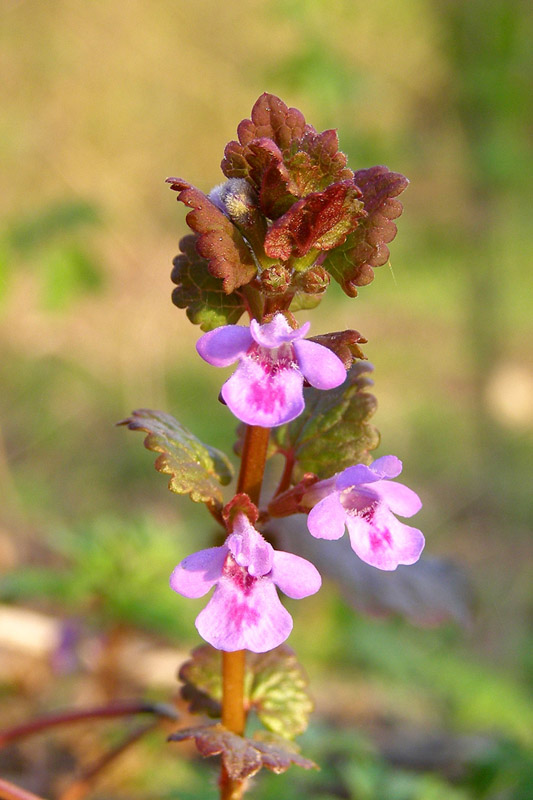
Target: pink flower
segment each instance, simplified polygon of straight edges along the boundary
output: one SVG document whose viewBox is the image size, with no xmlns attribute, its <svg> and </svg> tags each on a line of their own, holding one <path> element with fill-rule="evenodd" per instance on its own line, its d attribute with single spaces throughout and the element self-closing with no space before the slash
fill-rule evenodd
<svg viewBox="0 0 533 800">
<path fill-rule="evenodd" d="M 317 592 L 321 584 L 320 574 L 311 563 L 302 558 L 287 552 L 275 551 L 254 528 L 243 513 L 236 515 L 233 532 L 222 546 L 203 550 L 186 557 L 174 570 L 170 579 L 171 588 L 186 597 L 199 598 L 216 585 L 214 594 L 196 619 L 196 626 L 202 638 L 219 650 L 232 651 L 247 649 L 257 653 L 269 651 L 286 640 L 292 629 L 292 618 L 280 602 L 276 590 L 276 585 L 289 597 L 298 599 Z"/>
<path fill-rule="evenodd" d="M 417 529 L 406 525 L 397 520 L 394 513 L 407 518 L 413 515 L 421 508 L 421 501 L 416 493 L 404 485 L 390 481 L 402 472 L 401 460 L 392 455 L 379 458 L 370 466 L 358 465 L 350 467 L 332 478 L 313 485 L 305 500 L 316 503 L 308 515 L 308 529 L 315 538 L 336 539 L 342 537 L 347 526 L 352 548 L 362 561 L 383 570 L 394 570 L 400 564 L 409 565 L 417 561 L 424 546 L 424 535 Z"/>
<path fill-rule="evenodd" d="M 304 378 L 313 386 L 319 389 L 330 389 L 342 384 L 346 376 L 346 371 L 340 359 L 330 350 L 322 345 L 303 338 L 310 328 L 309 322 L 295 331 L 291 328 L 283 314 L 277 313 L 271 322 L 262 325 L 255 320 L 251 321 L 249 328 L 235 325 L 222 326 L 203 335 L 197 343 L 197 351 L 203 359 L 214 366 L 225 367 L 239 360 L 238 368 L 222 387 L 222 397 L 235 416 L 247 424 L 268 427 L 278 426 L 296 418 L 304 410 L 303 387 Z"/>
</svg>

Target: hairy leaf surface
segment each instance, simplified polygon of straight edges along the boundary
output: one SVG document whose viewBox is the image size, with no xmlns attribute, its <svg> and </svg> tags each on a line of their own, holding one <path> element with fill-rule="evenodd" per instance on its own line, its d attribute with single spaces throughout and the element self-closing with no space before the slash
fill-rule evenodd
<svg viewBox="0 0 533 800">
<path fill-rule="evenodd" d="M 281 217 L 275 221 L 269 230 L 265 240 L 265 251 L 272 258 L 286 260 L 293 256 L 302 257 L 313 248 L 320 250 L 329 250 L 342 244 L 364 214 L 359 190 L 350 180 L 330 185 L 322 192 L 314 192 L 298 201 Z"/>
<path fill-rule="evenodd" d="M 187 215 L 186 220 L 188 225 L 198 236 L 196 247 L 200 256 L 206 259 L 209 270 L 213 276 L 222 279 L 224 291 L 229 295 L 237 288 L 250 282 L 256 273 L 256 266 L 251 251 L 239 231 L 222 211 L 215 206 L 201 191 L 179 178 L 170 178 L 166 181 L 171 184 L 171 188 L 178 192 L 178 200 L 193 209 Z"/>
<path fill-rule="evenodd" d="M 181 253 L 174 258 L 171 279 L 176 286 L 172 293 L 172 301 L 179 308 L 185 308 L 190 321 L 201 326 L 201 330 L 208 331 L 220 326 L 237 323 L 245 310 L 242 297 L 237 293 L 225 294 L 222 280 L 213 276 L 209 271 L 208 262 L 198 254 L 196 248 L 197 236 L 189 235 L 181 239 L 179 244 Z"/>
<path fill-rule="evenodd" d="M 295 744 L 274 736 L 257 736 L 252 739 L 241 737 L 229 731 L 220 724 L 209 726 L 197 727 L 180 730 L 169 736 L 169 741 L 179 741 L 194 739 L 199 752 L 205 757 L 217 755 L 221 755 L 224 766 L 230 778 L 234 780 L 241 780 L 254 775 L 263 767 L 279 774 L 285 772 L 293 764 L 307 769 L 316 768 L 316 764 L 300 755 Z"/>
<path fill-rule="evenodd" d="M 314 706 L 307 690 L 307 678 L 292 649 L 284 644 L 267 653 L 258 654 L 247 652 L 246 659 L 244 698 L 245 706 L 248 711 L 253 710 L 266 728 L 277 735 L 290 739 L 300 734 L 307 728 L 309 716 Z M 178 676 L 184 683 L 181 692 L 193 713 L 205 713 L 217 719 L 221 716 L 222 687 L 221 668 L 221 653 L 209 645 L 203 645 L 193 650 L 191 659 L 182 665 Z"/>
<path fill-rule="evenodd" d="M 389 250 L 386 244 L 393 240 L 397 232 L 397 228 L 393 220 L 400 216 L 403 208 L 401 202 L 395 199 L 408 185 L 408 181 L 402 174 L 391 172 L 386 166 L 377 166 L 354 172 L 354 181 L 361 191 L 366 216 L 339 247 L 329 253 L 323 265 L 343 289 L 348 296 L 353 297 L 357 296 L 357 287 L 369 284 L 374 278 L 373 268 L 385 264 L 389 258 Z"/>
<path fill-rule="evenodd" d="M 133 411 L 132 415 L 118 424 L 127 425 L 130 430 L 140 430 L 148 433 L 143 443 L 147 449 L 160 453 L 155 463 L 155 468 L 160 472 L 171 476 L 168 486 L 171 491 L 180 494 L 188 494 L 194 502 L 213 503 L 221 503 L 223 498 L 218 484 L 226 485 L 232 478 L 233 470 L 228 458 L 220 451 L 204 444 L 172 416 L 161 411 L 145 409 Z"/>
<path fill-rule="evenodd" d="M 294 459 L 293 482 L 299 481 L 305 473 L 314 473 L 322 480 L 356 463 L 370 463 L 370 452 L 379 445 L 379 435 L 376 428 L 369 421 L 375 412 L 377 404 L 375 397 L 366 390 L 372 383 L 367 373 L 373 369 L 372 365 L 360 362 L 353 365 L 349 371 L 345 382 L 337 388 L 325 392 L 309 387 L 304 389 L 305 410 L 295 421 L 272 430 L 272 442 L 280 452 L 291 455 Z"/>
</svg>

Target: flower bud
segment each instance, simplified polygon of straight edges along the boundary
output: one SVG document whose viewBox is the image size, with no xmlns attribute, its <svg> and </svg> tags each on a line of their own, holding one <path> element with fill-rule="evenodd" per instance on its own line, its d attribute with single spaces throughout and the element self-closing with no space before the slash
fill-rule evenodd
<svg viewBox="0 0 533 800">
<path fill-rule="evenodd" d="M 308 294 L 321 294 L 326 290 L 330 282 L 330 277 L 328 272 L 321 266 L 316 266 L 303 273 L 299 282 L 302 290 Z"/>
<path fill-rule="evenodd" d="M 208 196 L 212 203 L 227 215 L 232 221 L 238 225 L 246 226 L 250 224 L 258 211 L 257 200 L 254 191 L 250 185 L 245 179 L 239 178 L 232 178 L 213 188 Z"/>
<path fill-rule="evenodd" d="M 282 294 L 289 288 L 291 281 L 291 271 L 281 264 L 276 264 L 262 271 L 260 278 L 263 292 L 268 296 L 273 296 Z"/>
</svg>

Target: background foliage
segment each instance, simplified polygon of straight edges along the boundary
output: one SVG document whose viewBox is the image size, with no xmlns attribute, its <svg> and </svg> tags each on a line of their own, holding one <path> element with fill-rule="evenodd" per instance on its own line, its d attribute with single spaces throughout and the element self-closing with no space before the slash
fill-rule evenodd
<svg viewBox="0 0 533 800">
<path fill-rule="evenodd" d="M 419 522 L 428 537 L 428 553 L 454 559 L 469 572 L 477 601 L 469 628 L 419 629 L 396 618 L 378 621 L 355 615 L 331 587 L 295 608 L 293 644 L 309 671 L 318 708 L 305 742 L 306 754 L 325 765 L 322 772 L 260 778 L 257 797 L 300 796 L 406 800 L 530 797 L 533 790 L 531 475 L 533 409 L 530 189 L 532 102 L 532 6 L 520 0 L 409 0 L 403 4 L 385 0 L 251 0 L 247 4 L 134 0 L 131 4 L 56 0 L 53 11 L 40 0 L 7 0 L 0 30 L 4 103 L 0 124 L 5 183 L 0 199 L 0 532 L 1 600 L 7 607 L 33 609 L 77 628 L 76 662 L 68 671 L 50 672 L 50 653 L 19 663 L 4 641 L 8 666 L 0 675 L 5 725 L 54 707 L 118 693 L 168 694 L 173 667 L 158 684 L 153 672 L 141 678 L 121 666 L 131 644 L 176 648 L 176 663 L 197 640 L 192 622 L 197 606 L 165 590 L 169 572 L 184 554 L 209 542 L 210 524 L 198 508 L 168 493 L 138 439 L 112 426 L 140 405 L 170 411 L 203 441 L 230 453 L 234 436 L 228 411 L 215 402 L 221 376 L 193 354 L 198 331 L 171 303 L 170 268 L 186 223 L 163 179 L 177 173 L 206 191 L 223 178 L 218 167 L 225 146 L 261 91 L 269 90 L 298 107 L 318 130 L 335 126 L 353 169 L 384 163 L 411 178 L 390 263 L 376 270 L 376 280 L 351 302 L 334 286 L 314 316 L 313 333 L 354 327 L 370 340 L 364 350 L 373 363 L 382 446 L 377 455 L 395 452 L 404 462 L 404 477 L 425 499 Z M 209 797 L 202 776 L 183 745 L 168 745 L 156 734 L 110 774 L 105 792 L 119 796 Z M 34 790 L 53 792 L 65 753 L 75 761 L 101 746 L 100 734 L 86 732 L 77 743 L 21 752 L 23 767 L 4 770 Z M 121 656 L 106 673 L 95 651 L 109 653 L 103 634 L 117 642 Z"/>
</svg>

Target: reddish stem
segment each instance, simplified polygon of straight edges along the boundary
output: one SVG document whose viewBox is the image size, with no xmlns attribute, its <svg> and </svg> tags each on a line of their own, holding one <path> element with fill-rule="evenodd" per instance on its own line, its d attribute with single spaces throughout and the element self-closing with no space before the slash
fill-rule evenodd
<svg viewBox="0 0 533 800">
<path fill-rule="evenodd" d="M 273 496 L 274 499 L 283 492 L 290 488 L 290 483 L 295 461 L 294 454 L 292 450 L 285 455 L 285 463 L 283 472 L 278 486 Z"/>
<path fill-rule="evenodd" d="M 16 785 L 10 782 L 0 778 L 0 796 L 1 800 L 43 800 L 43 798 Z"/>
<path fill-rule="evenodd" d="M 246 716 L 244 702 L 245 650 L 222 653 L 223 679 L 222 723 L 228 730 L 242 736 L 245 728 Z M 247 493 L 254 504 L 258 505 L 262 486 L 270 429 L 257 426 L 247 426 L 242 455 L 237 491 Z M 246 782 L 231 779 L 222 764 L 220 782 L 221 800 L 240 800 L 244 792 Z"/>
<path fill-rule="evenodd" d="M 138 741 L 147 733 L 152 730 L 159 724 L 159 720 L 156 720 L 137 728 L 115 747 L 108 751 L 95 762 L 85 769 L 59 796 L 59 800 L 82 800 L 91 789 L 98 776 L 105 768 L 122 754 L 125 750 Z"/>
<path fill-rule="evenodd" d="M 149 703 L 141 701 L 129 701 L 106 706 L 87 709 L 71 710 L 38 718 L 9 729 L 0 732 L 0 747 L 22 738 L 36 734 L 49 728 L 93 719 L 112 718 L 147 713 L 154 714 L 176 720 L 178 715 L 172 707 L 161 704 Z"/>
</svg>

